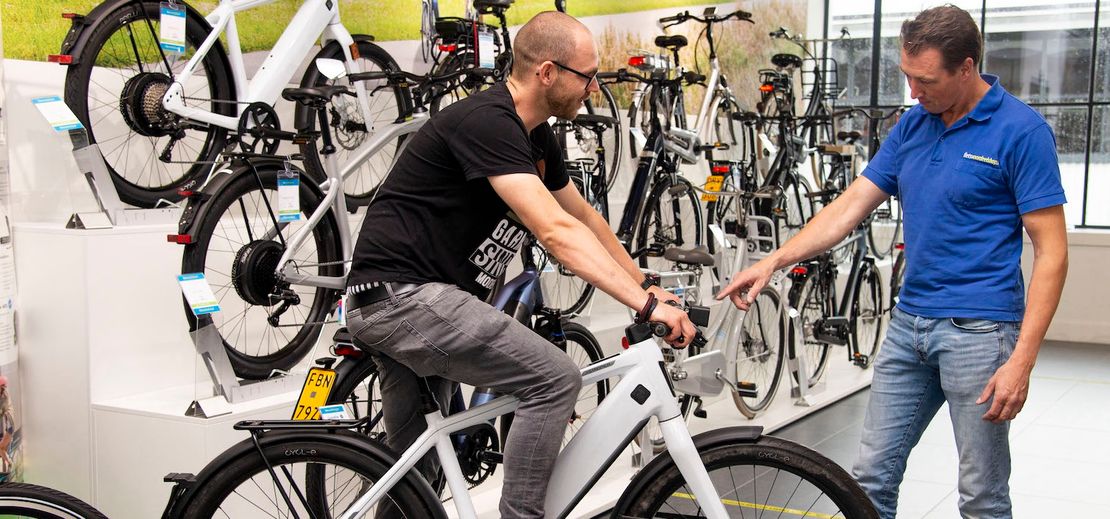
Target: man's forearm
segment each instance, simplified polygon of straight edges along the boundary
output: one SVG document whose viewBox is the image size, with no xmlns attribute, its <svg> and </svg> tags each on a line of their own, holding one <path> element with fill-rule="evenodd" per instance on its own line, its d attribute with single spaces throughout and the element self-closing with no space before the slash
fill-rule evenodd
<svg viewBox="0 0 1110 519">
<path fill-rule="evenodd" d="M 1046 251 L 1035 251 L 1032 273 L 1028 291 L 1027 304 L 1018 341 L 1011 359 L 1022 363 L 1031 369 L 1034 364 L 1048 327 L 1058 306 L 1067 272 L 1067 251 L 1066 246 L 1060 250 Z"/>
<path fill-rule="evenodd" d="M 638 285 L 645 279 L 638 265 L 629 255 L 626 249 L 618 240 L 610 228 L 608 222 L 595 210 L 592 215 L 585 217 L 583 222 L 597 238 L 609 254 L 618 264 Z"/>
</svg>

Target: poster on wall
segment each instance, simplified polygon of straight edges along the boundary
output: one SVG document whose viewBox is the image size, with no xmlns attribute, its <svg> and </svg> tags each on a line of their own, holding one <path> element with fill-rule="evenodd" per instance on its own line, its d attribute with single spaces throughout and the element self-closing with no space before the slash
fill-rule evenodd
<svg viewBox="0 0 1110 519">
<path fill-rule="evenodd" d="M 15 304 L 16 282 L 12 236 L 9 217 L 10 188 L 8 163 L 7 124 L 7 113 L 5 105 L 2 38 L 0 38 L 0 481 L 21 481 L 23 474 L 21 432 L 21 421 L 20 378 L 15 330 Z M 3 33 L 3 28 L 0 24 L 0 37 Z"/>
</svg>

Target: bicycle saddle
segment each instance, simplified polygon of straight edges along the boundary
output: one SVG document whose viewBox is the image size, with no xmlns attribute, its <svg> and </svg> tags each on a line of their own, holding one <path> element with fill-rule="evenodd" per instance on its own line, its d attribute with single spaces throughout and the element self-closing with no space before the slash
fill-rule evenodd
<svg viewBox="0 0 1110 519">
<path fill-rule="evenodd" d="M 714 266 L 715 262 L 713 258 L 708 252 L 707 248 L 703 245 L 699 245 L 689 249 L 683 249 L 676 247 L 668 248 L 664 254 L 664 258 L 670 261 L 692 265 L 698 265 L 708 267 Z"/>
<path fill-rule="evenodd" d="M 772 56 L 771 61 L 776 67 L 783 68 L 791 67 L 800 68 L 802 64 L 802 59 L 796 55 L 785 53 L 779 53 Z"/>
<path fill-rule="evenodd" d="M 686 37 L 682 35 L 675 35 L 671 36 L 659 36 L 655 38 L 655 45 L 659 47 L 677 50 L 687 45 L 688 41 Z"/>
<path fill-rule="evenodd" d="M 578 125 L 588 127 L 613 127 L 616 123 L 616 119 L 612 117 L 602 115 L 590 114 L 580 114 L 574 118 L 573 122 Z"/>
<path fill-rule="evenodd" d="M 851 143 L 859 139 L 861 136 L 860 132 L 855 130 L 851 131 L 839 131 L 836 136 L 837 140 L 842 140 L 847 141 Z"/>
<path fill-rule="evenodd" d="M 321 85 L 321 86 L 297 88 L 287 88 L 282 91 L 282 97 L 287 100 L 299 103 L 308 106 L 321 106 L 333 97 L 340 94 L 345 94 L 349 92 L 348 88 L 343 85 Z"/>
<path fill-rule="evenodd" d="M 732 119 L 737 121 L 744 122 L 755 122 L 759 120 L 759 116 L 757 113 L 749 111 L 742 111 L 740 112 L 733 112 L 731 115 Z"/>
<path fill-rule="evenodd" d="M 494 10 L 500 9 L 501 10 L 508 9 L 514 2 L 514 0 L 474 0 L 473 4 L 476 9 L 481 12 L 488 13 Z"/>
</svg>

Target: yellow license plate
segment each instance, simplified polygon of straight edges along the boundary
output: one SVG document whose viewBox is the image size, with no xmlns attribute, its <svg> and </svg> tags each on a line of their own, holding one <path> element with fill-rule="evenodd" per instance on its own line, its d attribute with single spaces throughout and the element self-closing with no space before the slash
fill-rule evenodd
<svg viewBox="0 0 1110 519">
<path fill-rule="evenodd" d="M 292 420 L 314 420 L 319 419 L 319 408 L 326 404 L 328 397 L 337 377 L 335 371 L 321 368 L 310 368 L 295 409 L 292 416 Z"/>
<path fill-rule="evenodd" d="M 704 187 L 704 191 L 714 192 L 718 192 L 720 191 L 724 181 L 724 175 L 711 175 L 707 177 Z M 717 201 L 719 197 L 716 195 L 705 193 L 701 196 L 702 201 L 709 202 Z"/>
</svg>

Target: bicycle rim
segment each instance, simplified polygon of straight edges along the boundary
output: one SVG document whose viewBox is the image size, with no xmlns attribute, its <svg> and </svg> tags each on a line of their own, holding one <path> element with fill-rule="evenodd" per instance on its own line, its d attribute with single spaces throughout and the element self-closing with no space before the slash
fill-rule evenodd
<svg viewBox="0 0 1110 519">
<path fill-rule="evenodd" d="M 744 397 L 733 391 L 733 399 L 740 412 L 750 418 L 767 408 L 776 395 L 782 372 L 784 338 L 782 333 L 784 328 L 778 292 L 772 289 L 764 289 L 758 296 L 743 318 L 739 336 L 730 334 L 730 342 L 735 343 L 736 369 L 736 381 L 756 383 L 757 397 Z"/>
<path fill-rule="evenodd" d="M 828 306 L 827 296 L 817 283 L 817 274 L 807 277 L 800 290 L 791 294 L 791 305 L 799 313 L 798 317 L 789 319 L 789 339 L 794 347 L 792 354 L 803 358 L 806 366 L 810 386 L 816 385 L 822 375 L 828 360 L 828 354 L 829 344 L 818 341 L 813 335 L 813 326 L 816 321 L 833 314 Z M 800 322 L 801 328 L 796 327 Z M 796 378 L 796 374 L 791 374 Z"/>
<path fill-rule="evenodd" d="M 895 244 L 902 241 L 902 216 L 900 204 L 895 197 L 888 197 L 872 215 L 868 225 L 868 232 L 867 236 L 871 249 L 872 254 L 878 259 L 882 259 L 889 255 L 893 252 Z"/>
<path fill-rule="evenodd" d="M 267 378 L 274 369 L 288 370 L 310 351 L 338 298 L 336 290 L 278 283 L 274 274 L 278 258 L 285 250 L 284 241 L 305 225 L 308 216 L 321 201 L 305 182 L 301 182 L 300 201 L 302 213 L 300 220 L 279 225 L 281 240 L 277 235 L 273 221 L 277 206 L 276 165 L 258 167 L 261 187 L 254 175 L 247 173 L 226 184 L 208 203 L 213 204 L 200 223 L 192 245 L 187 245 L 183 254 L 182 273 L 204 273 L 220 305 L 220 310 L 213 318 L 237 376 L 248 378 Z M 339 238 L 333 217 L 329 214 L 312 231 L 311 236 L 292 257 L 291 264 L 299 265 L 301 273 L 336 276 L 342 273 Z M 287 310 L 278 317 L 276 327 L 268 321 L 284 304 L 280 301 L 289 302 Z M 270 295 L 289 290 L 279 302 Z M 197 326 L 190 310 L 185 308 L 192 327 Z"/>
<path fill-rule="evenodd" d="M 882 339 L 885 310 L 883 306 L 883 294 L 882 283 L 877 269 L 872 267 L 865 269 L 859 280 L 851 320 L 854 324 L 854 328 L 850 337 L 853 343 L 853 351 L 866 356 L 866 361 L 859 366 L 866 369 L 874 360 L 879 348 Z"/>
<path fill-rule="evenodd" d="M 178 188 L 206 174 L 225 143 L 228 130 L 208 125 L 185 125 L 161 106 L 162 95 L 174 81 L 180 83 L 179 74 L 208 34 L 200 24 L 190 23 L 185 33 L 186 49 L 183 54 L 166 53 L 164 62 L 159 51 L 159 2 L 130 2 L 106 15 L 104 23 L 93 30 L 75 65 L 67 69 L 65 100 L 86 128 L 91 142 L 97 143 L 121 200 L 140 207 L 154 207 L 161 199 L 179 200 Z M 229 65 L 221 49 L 213 49 L 202 60 L 195 73 L 183 87 L 184 105 L 232 117 L 236 113 L 235 94 L 231 86 Z"/>
<path fill-rule="evenodd" d="M 738 443 L 721 445 L 700 452 L 702 461 L 729 517 L 803 517 L 864 519 L 878 517 L 866 496 L 849 474 L 830 460 L 803 446 L 764 435 L 756 443 Z M 704 517 L 702 507 L 671 460 L 670 465 L 636 496 L 628 500 L 630 509 L 617 511 L 620 517 L 653 518 Z"/>
</svg>

